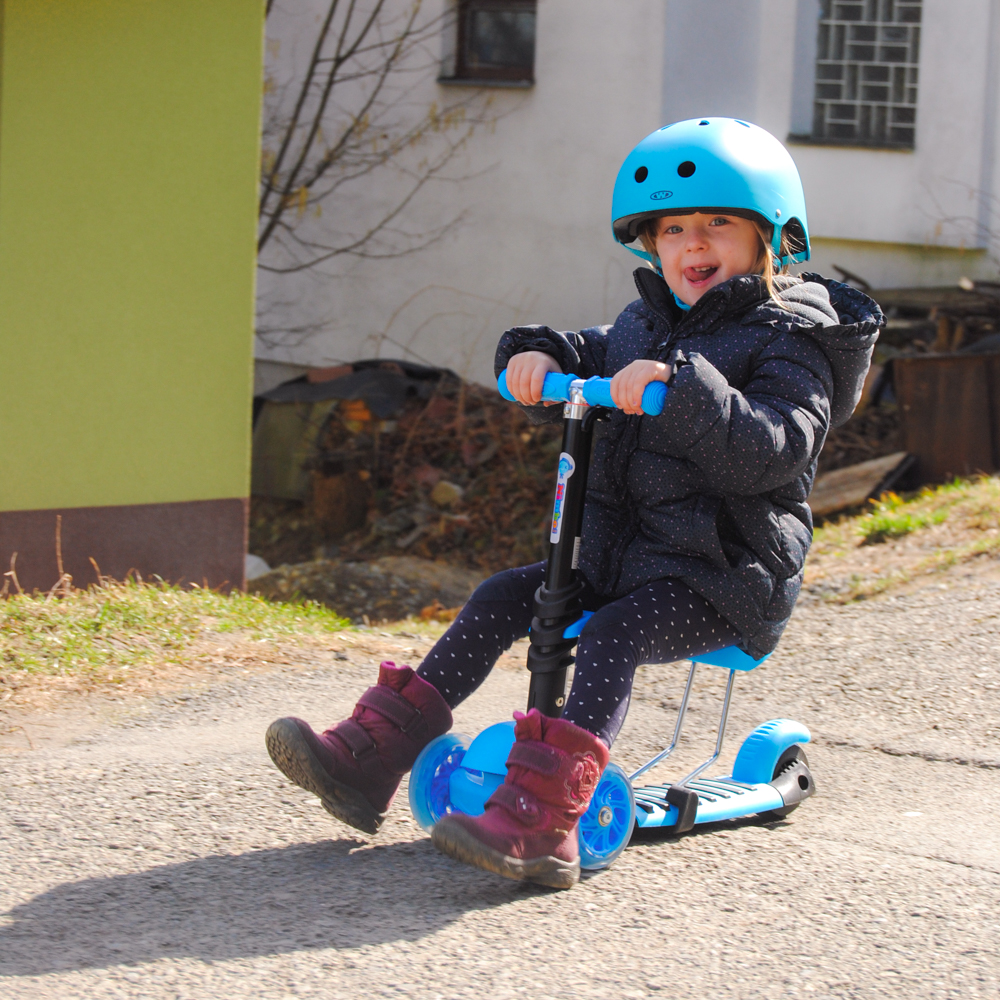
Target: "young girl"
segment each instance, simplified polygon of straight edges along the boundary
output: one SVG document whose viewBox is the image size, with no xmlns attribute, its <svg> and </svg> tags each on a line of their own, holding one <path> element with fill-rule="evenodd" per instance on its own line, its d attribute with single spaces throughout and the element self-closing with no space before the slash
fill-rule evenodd
<svg viewBox="0 0 1000 1000">
<path fill-rule="evenodd" d="M 587 807 L 626 714 L 634 671 L 642 663 L 666 663 L 736 644 L 757 659 L 774 649 L 794 607 L 813 528 L 807 501 L 827 429 L 848 420 L 858 400 L 882 316 L 874 301 L 851 287 L 810 274 L 787 276 L 787 264 L 810 256 L 804 198 L 796 168 L 784 147 L 765 130 L 730 118 L 677 122 L 648 136 L 626 158 L 615 184 L 612 219 L 615 239 L 653 265 L 634 272 L 640 297 L 609 326 L 562 334 L 541 326 L 510 329 L 499 341 L 495 370 L 507 370 L 507 387 L 537 420 L 552 416 L 539 405 L 544 376 L 553 371 L 612 378 L 611 394 L 619 409 L 598 426 L 590 468 L 579 567 L 587 588 L 585 608 L 595 611 L 579 638 L 572 686 L 561 719 L 518 713 L 506 779 L 479 816 L 446 815 L 432 831 L 435 846 L 453 857 L 509 877 L 565 888 L 579 879 L 577 822 Z M 543 563 L 499 573 L 482 584 L 417 670 L 382 663 L 377 685 L 363 694 L 351 718 L 319 736 L 301 719 L 280 719 L 268 729 L 267 746 L 274 762 L 292 781 L 318 795 L 331 814 L 364 832 L 376 832 L 404 773 L 427 743 L 451 727 L 451 710 L 479 686 L 501 653 L 529 631 L 534 591 L 543 583 Z M 642 416 L 641 392 L 654 379 L 669 387 L 660 416 Z"/>
</svg>

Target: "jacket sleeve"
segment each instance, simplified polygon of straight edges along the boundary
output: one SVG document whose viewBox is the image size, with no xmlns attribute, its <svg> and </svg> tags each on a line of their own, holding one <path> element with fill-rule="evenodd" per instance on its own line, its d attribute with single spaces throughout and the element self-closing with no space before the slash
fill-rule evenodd
<svg viewBox="0 0 1000 1000">
<path fill-rule="evenodd" d="M 527 326 L 513 328 L 505 332 L 500 339 L 495 356 L 495 375 L 499 376 L 514 355 L 528 351 L 539 351 L 550 355 L 558 362 L 564 373 L 571 373 L 584 378 L 603 376 L 609 326 L 587 328 L 579 332 L 556 332 L 546 326 Z"/>
<path fill-rule="evenodd" d="M 721 373 L 700 354 L 676 351 L 671 359 L 676 367 L 662 414 L 656 418 L 658 435 L 662 435 L 674 453 L 692 462 L 705 476 L 711 488 L 737 495 L 759 494 L 779 487 L 798 477 L 821 448 L 830 424 L 830 399 L 834 385 L 830 363 L 818 345 L 806 333 L 788 332 L 776 335 L 757 357 L 749 380 L 741 392 L 729 385 Z"/>
</svg>

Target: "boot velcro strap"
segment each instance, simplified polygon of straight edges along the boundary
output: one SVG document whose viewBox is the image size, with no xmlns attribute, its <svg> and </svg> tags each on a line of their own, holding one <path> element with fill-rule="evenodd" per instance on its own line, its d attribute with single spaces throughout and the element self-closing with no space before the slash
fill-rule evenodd
<svg viewBox="0 0 1000 1000">
<path fill-rule="evenodd" d="M 519 786 L 515 784 L 505 782 L 497 788 L 486 804 L 500 806 L 525 825 L 531 825 L 538 821 L 542 812 L 536 797 Z"/>
<path fill-rule="evenodd" d="M 426 737 L 427 724 L 422 713 L 405 698 L 385 685 L 377 685 L 366 690 L 357 703 L 376 712 L 394 724 L 406 735 L 416 740 Z"/>
<path fill-rule="evenodd" d="M 376 744 L 367 731 L 359 724 L 352 719 L 347 719 L 338 724 L 333 732 L 348 748 L 359 765 L 366 770 L 373 765 L 381 765 L 377 752 Z"/>
<path fill-rule="evenodd" d="M 506 763 L 508 768 L 512 766 L 519 766 L 544 775 L 554 775 L 559 772 L 566 755 L 558 750 L 539 741 L 516 741 L 512 746 Z"/>
</svg>

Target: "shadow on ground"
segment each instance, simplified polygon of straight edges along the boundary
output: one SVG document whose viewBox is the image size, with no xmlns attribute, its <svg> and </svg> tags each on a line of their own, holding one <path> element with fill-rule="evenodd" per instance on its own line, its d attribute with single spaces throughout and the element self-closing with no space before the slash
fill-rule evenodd
<svg viewBox="0 0 1000 1000">
<path fill-rule="evenodd" d="M 550 892 L 472 870 L 438 854 L 426 838 L 411 842 L 369 847 L 353 840 L 324 841 L 231 855 L 210 856 L 133 873 L 87 879 L 55 887 L 10 910 L 0 928 L 0 975 L 33 975 L 182 956 L 215 959 L 259 956 L 313 948 L 351 948 L 396 940 L 418 940 L 471 911 L 501 906 L 527 894 Z"/>
</svg>

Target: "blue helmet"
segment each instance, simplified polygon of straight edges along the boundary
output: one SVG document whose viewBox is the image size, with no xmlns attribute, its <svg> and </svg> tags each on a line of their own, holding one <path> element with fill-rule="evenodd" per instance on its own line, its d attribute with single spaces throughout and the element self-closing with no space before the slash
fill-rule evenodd
<svg viewBox="0 0 1000 1000">
<path fill-rule="evenodd" d="M 649 253 L 630 245 L 636 241 L 638 224 L 650 218 L 699 212 L 738 215 L 760 221 L 772 227 L 771 249 L 781 265 L 809 260 L 810 251 L 804 194 L 799 174 L 789 152 L 774 136 L 758 126 L 730 118 L 702 118 L 669 124 L 643 139 L 626 158 L 615 181 L 612 208 L 613 237 L 643 259 L 651 260 Z M 784 233 L 789 254 L 781 254 L 781 238 Z"/>
</svg>

